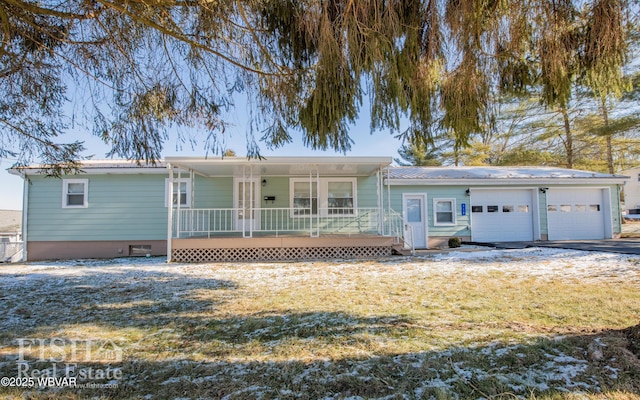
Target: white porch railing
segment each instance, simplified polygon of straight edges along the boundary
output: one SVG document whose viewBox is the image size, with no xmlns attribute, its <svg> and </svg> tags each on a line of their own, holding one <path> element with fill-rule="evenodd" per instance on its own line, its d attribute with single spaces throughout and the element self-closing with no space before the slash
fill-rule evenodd
<svg viewBox="0 0 640 400">
<path fill-rule="evenodd" d="M 238 208 L 218 208 L 214 209 L 184 209 L 176 210 L 173 214 L 173 238 L 199 237 L 204 238 L 235 236 L 251 237 L 255 234 L 277 235 L 302 235 L 314 237 L 327 234 L 345 235 L 372 234 L 395 237 L 400 240 L 403 235 L 403 223 L 401 215 L 393 211 L 383 210 L 376 208 L 334 208 L 320 209 L 317 213 L 312 215 L 312 210 L 304 208 L 264 208 L 249 210 Z"/>
</svg>

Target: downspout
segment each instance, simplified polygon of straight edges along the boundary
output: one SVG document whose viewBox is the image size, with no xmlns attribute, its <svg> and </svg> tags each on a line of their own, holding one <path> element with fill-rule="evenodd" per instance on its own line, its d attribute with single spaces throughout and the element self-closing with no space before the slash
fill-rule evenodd
<svg viewBox="0 0 640 400">
<path fill-rule="evenodd" d="M 171 164 L 167 162 L 167 168 L 169 171 L 170 176 L 169 179 L 169 183 L 167 186 L 167 206 L 168 210 L 167 237 L 167 263 L 170 263 L 172 260 L 172 254 L 173 214 L 173 203 L 172 205 L 174 179 L 173 175 L 173 168 Z"/>
<path fill-rule="evenodd" d="M 26 174 L 27 173 L 22 172 L 21 174 L 23 178 L 23 196 L 22 219 L 22 232 L 23 252 L 22 261 L 24 262 L 28 261 L 27 242 L 28 244 L 28 221 L 27 214 L 28 216 L 29 192 L 29 179 Z"/>
</svg>

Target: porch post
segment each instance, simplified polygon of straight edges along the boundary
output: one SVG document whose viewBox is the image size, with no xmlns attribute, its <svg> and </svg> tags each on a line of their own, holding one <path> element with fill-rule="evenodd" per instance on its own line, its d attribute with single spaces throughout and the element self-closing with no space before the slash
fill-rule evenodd
<svg viewBox="0 0 640 400">
<path fill-rule="evenodd" d="M 177 202 L 176 229 L 176 237 L 180 239 L 181 225 L 181 174 L 181 170 L 182 169 L 178 168 L 178 173 Z M 172 186 L 171 207 L 172 207 L 173 196 L 174 184 Z"/>
<path fill-rule="evenodd" d="M 242 187 L 241 192 L 242 190 L 241 201 L 241 207 L 238 212 L 242 212 L 242 238 L 251 238 L 253 234 L 253 222 L 252 218 L 253 214 L 253 205 L 252 203 L 254 190 L 253 189 L 253 167 L 251 166 L 243 165 Z M 249 178 L 249 205 L 247 208 L 247 195 L 246 191 L 247 181 L 247 174 L 246 169 L 250 167 Z M 247 235 L 247 220 L 249 220 L 250 224 Z M 247 209 L 250 214 L 247 219 Z"/>
<path fill-rule="evenodd" d="M 246 166 L 243 166 L 242 185 L 241 193 L 240 210 L 238 211 L 242 213 L 242 236 L 243 238 L 247 237 L 245 233 L 246 227 L 246 171 Z"/>
<path fill-rule="evenodd" d="M 195 173 L 193 169 L 190 169 L 190 184 L 191 188 L 190 195 L 190 208 L 193 209 L 195 205 Z"/>
<path fill-rule="evenodd" d="M 166 192 L 167 198 L 168 220 L 167 225 L 167 263 L 172 262 L 172 247 L 173 225 L 173 214 L 172 216 L 173 209 L 172 200 L 174 179 L 173 178 L 173 166 L 168 162 L 167 167 L 169 174 L 169 182 L 167 186 Z"/>
<path fill-rule="evenodd" d="M 382 212 L 383 208 L 382 199 L 382 194 L 381 189 L 382 191 L 381 180 L 381 170 L 379 167 L 376 173 L 376 183 L 377 205 L 377 228 L 379 236 L 384 234 L 383 229 L 383 217 Z"/>
<path fill-rule="evenodd" d="M 390 169 L 387 165 L 386 169 L 387 175 L 387 195 L 388 217 L 388 222 L 389 220 L 388 227 L 389 231 L 388 232 L 389 235 L 392 235 L 392 232 L 391 209 L 390 187 L 391 179 L 390 173 Z"/>
<path fill-rule="evenodd" d="M 312 213 L 313 209 L 312 203 L 313 205 L 313 186 L 312 171 L 310 167 L 309 174 L 309 197 L 310 201 L 309 208 L 310 206 L 309 215 L 309 229 L 310 237 L 313 237 L 313 217 Z M 318 205 L 318 213 L 319 211 L 319 203 Z"/>
<path fill-rule="evenodd" d="M 319 170 L 316 168 L 315 182 L 316 186 L 316 217 L 315 215 L 316 223 L 316 230 L 314 234 L 313 223 L 314 218 L 313 214 L 313 171 L 310 167 L 309 178 L 309 199 L 310 197 L 309 223 L 310 237 L 319 237 L 320 227 L 320 215 L 321 211 L 320 196 Z"/>
<path fill-rule="evenodd" d="M 254 214 L 254 187 L 255 185 L 253 177 L 253 167 L 251 164 L 249 168 L 250 168 L 249 192 L 249 217 L 250 215 L 249 237 L 253 237 L 253 228 L 255 215 Z"/>
</svg>

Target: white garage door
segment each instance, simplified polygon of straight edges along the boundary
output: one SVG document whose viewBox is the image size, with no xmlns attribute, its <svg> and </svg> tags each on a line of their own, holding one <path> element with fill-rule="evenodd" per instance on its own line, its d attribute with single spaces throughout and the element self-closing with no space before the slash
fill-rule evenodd
<svg viewBox="0 0 640 400">
<path fill-rule="evenodd" d="M 519 190 L 472 190 L 471 199 L 472 240 L 482 242 L 527 241 L 533 240 L 533 215 L 532 190 L 523 189 Z"/>
<path fill-rule="evenodd" d="M 549 240 L 604 239 L 606 235 L 605 230 L 605 217 L 606 209 L 602 189 L 548 189 L 547 194 L 547 204 L 548 236 Z"/>
</svg>

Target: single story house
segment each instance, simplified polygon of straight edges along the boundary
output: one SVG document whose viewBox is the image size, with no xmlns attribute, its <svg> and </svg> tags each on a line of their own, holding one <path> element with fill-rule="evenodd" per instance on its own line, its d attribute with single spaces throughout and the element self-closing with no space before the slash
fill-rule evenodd
<svg viewBox="0 0 640 400">
<path fill-rule="evenodd" d="M 624 201 L 626 214 L 625 217 L 632 219 L 640 219 L 640 167 L 635 167 L 621 172 L 621 174 L 627 176 L 625 180 L 623 189 L 624 195 Z"/>
<path fill-rule="evenodd" d="M 235 261 L 373 257 L 399 252 L 443 246 L 454 235 L 468 241 L 487 242 L 614 238 L 621 230 L 620 191 L 624 176 L 554 168 L 516 167 L 394 167 L 390 157 L 273 157 L 269 159 L 168 157 L 154 165 L 137 165 L 134 161 L 90 160 L 83 163 L 81 174 L 54 178 L 46 177 L 39 166 L 13 168 L 9 171 L 24 178 L 24 215 L 23 234 L 26 260 L 77 258 L 101 258 L 142 255 L 166 255 L 170 261 Z"/>
</svg>

